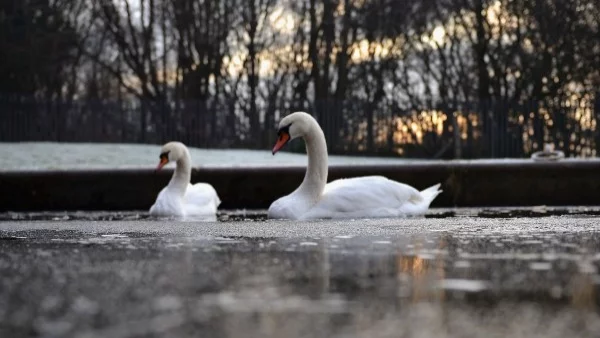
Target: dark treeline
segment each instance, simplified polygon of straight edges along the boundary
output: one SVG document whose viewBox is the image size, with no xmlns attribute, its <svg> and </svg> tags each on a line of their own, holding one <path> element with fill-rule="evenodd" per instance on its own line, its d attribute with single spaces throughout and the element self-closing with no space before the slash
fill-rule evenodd
<svg viewBox="0 0 600 338">
<path fill-rule="evenodd" d="M 600 31 L 599 27 L 600 7 L 597 0 L 425 0 L 420 1 L 376 0 L 6 0 L 0 2 L 0 141 L 48 140 L 53 141 L 141 142 L 156 143 L 177 139 L 194 146 L 217 147 L 269 148 L 275 138 L 274 127 L 280 116 L 296 110 L 312 112 L 326 132 L 331 152 L 454 158 L 526 156 L 551 141 L 569 156 L 594 156 L 600 148 L 598 121 L 600 117 Z"/>
</svg>

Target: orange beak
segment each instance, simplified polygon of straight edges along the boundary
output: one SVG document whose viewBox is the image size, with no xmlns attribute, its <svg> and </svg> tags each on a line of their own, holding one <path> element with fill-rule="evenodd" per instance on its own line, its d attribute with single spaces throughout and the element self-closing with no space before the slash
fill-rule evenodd
<svg viewBox="0 0 600 338">
<path fill-rule="evenodd" d="M 281 149 L 290 139 L 290 135 L 286 132 L 281 132 L 279 135 L 278 139 L 272 151 L 272 153 L 273 155 Z"/>
<path fill-rule="evenodd" d="M 167 157 L 162 157 L 161 156 L 160 161 L 156 169 L 155 170 L 155 171 L 159 171 L 162 167 L 168 163 L 168 161 Z"/>
</svg>

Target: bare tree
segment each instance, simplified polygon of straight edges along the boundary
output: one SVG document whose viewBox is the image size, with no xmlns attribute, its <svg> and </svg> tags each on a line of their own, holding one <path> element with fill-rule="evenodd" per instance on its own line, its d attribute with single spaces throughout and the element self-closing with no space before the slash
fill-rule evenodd
<svg viewBox="0 0 600 338">
<path fill-rule="evenodd" d="M 193 0 L 169 0 L 173 13 L 173 24 L 175 31 L 177 62 L 176 73 L 181 80 L 177 83 L 177 99 L 185 100 L 184 114 L 187 126 L 193 126 L 195 135 L 204 140 L 203 143 L 216 142 L 220 139 L 219 128 L 220 121 L 218 112 L 219 106 L 219 97 L 221 93 L 221 79 L 229 74 L 223 71 L 224 57 L 232 57 L 232 51 L 226 39 L 233 33 L 238 2 L 234 0 L 211 1 Z"/>
<path fill-rule="evenodd" d="M 241 25 L 243 29 L 239 40 L 242 41 L 245 48 L 246 54 L 244 58 L 244 70 L 246 79 L 247 95 L 248 99 L 242 101 L 242 110 L 249 121 L 248 137 L 258 146 L 260 146 L 260 136 L 264 131 L 260 122 L 260 113 L 257 107 L 260 99 L 258 93 L 261 82 L 259 73 L 260 63 L 259 53 L 270 49 L 275 41 L 275 33 L 269 26 L 268 18 L 274 12 L 276 0 L 246 0 L 241 7 Z"/>
</svg>

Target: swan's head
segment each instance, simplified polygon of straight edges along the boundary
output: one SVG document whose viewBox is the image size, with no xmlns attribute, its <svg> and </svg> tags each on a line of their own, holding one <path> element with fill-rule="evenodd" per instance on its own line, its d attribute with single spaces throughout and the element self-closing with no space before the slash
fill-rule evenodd
<svg viewBox="0 0 600 338">
<path fill-rule="evenodd" d="M 160 161 L 156 169 L 157 171 L 170 162 L 175 162 L 184 156 L 185 150 L 186 152 L 186 147 L 182 143 L 178 142 L 169 142 L 162 146 L 159 157 Z"/>
<path fill-rule="evenodd" d="M 296 138 L 305 136 L 311 129 L 312 125 L 317 123 L 311 115 L 304 112 L 295 112 L 285 117 L 280 121 L 277 134 L 278 134 L 278 139 L 272 151 L 273 155 L 277 152 L 291 140 Z"/>
</svg>

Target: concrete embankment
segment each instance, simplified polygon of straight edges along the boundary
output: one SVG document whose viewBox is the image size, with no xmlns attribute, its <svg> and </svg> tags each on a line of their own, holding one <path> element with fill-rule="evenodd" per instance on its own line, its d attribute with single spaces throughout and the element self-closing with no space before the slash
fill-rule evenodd
<svg viewBox="0 0 600 338">
<path fill-rule="evenodd" d="M 433 203 L 431 207 L 515 206 L 555 205 L 600 205 L 600 160 L 565 160 L 554 162 L 535 162 L 528 160 L 468 161 L 425 161 L 396 165 L 332 166 L 329 172 L 329 180 L 367 175 L 381 175 L 423 189 L 439 182 L 444 191 Z M 19 171 L 0 171 L 0 211 L 81 210 L 139 210 L 148 209 L 161 189 L 169 180 L 172 170 L 165 170 L 156 174 L 153 169 L 125 169 L 121 170 Z M 266 209 L 273 200 L 294 190 L 301 182 L 305 171 L 305 167 L 265 167 L 237 168 L 195 168 L 192 174 L 192 182 L 207 182 L 213 185 L 223 201 L 221 207 L 227 209 Z"/>
</svg>

